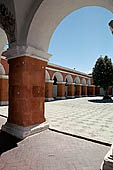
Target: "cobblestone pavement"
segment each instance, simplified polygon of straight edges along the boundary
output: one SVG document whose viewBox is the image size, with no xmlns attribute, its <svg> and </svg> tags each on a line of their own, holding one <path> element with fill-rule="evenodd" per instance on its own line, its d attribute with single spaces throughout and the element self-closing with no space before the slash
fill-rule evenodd
<svg viewBox="0 0 113 170">
<path fill-rule="evenodd" d="M 113 141 L 113 104 L 112 102 L 104 103 L 101 101 L 102 97 L 85 97 L 83 98 L 79 98 L 67 100 L 48 102 L 46 104 L 46 116 L 51 128 L 66 132 L 73 134 L 78 135 L 97 140 L 105 142 L 112 143 Z"/>
<path fill-rule="evenodd" d="M 102 161 L 105 155 L 109 149 L 109 147 L 88 141 L 65 135 L 48 130 L 47 130 L 40 133 L 27 138 L 19 142 L 15 143 L 14 148 L 11 145 L 10 151 L 9 149 L 1 154 L 0 159 L 0 170 L 99 170 Z M 76 99 L 51 102 L 46 103 L 46 116 L 50 123 L 50 127 L 72 133 L 76 133 L 85 136 L 85 131 L 90 138 L 90 132 L 96 128 L 97 124 L 100 126 L 105 124 L 106 120 L 112 118 L 112 114 L 110 110 L 112 110 L 112 103 L 98 104 L 100 103 L 89 103 L 88 100 L 93 98 L 79 98 L 81 99 Z M 8 107 L 0 107 L 0 126 L 5 123 L 8 111 Z M 105 135 L 107 140 L 109 137 L 109 133 Z M 106 132 L 109 131 L 109 128 L 105 128 Z M 10 143 L 7 139 L 4 143 Z M 89 120 L 93 124 L 89 125 Z M 96 132 L 95 130 L 95 135 L 99 133 Z M 86 126 L 87 130 L 84 130 Z M 98 109 L 98 114 L 96 113 Z M 12 141 L 10 138 L 10 142 Z M 94 137 L 96 136 L 91 136 Z"/>
</svg>

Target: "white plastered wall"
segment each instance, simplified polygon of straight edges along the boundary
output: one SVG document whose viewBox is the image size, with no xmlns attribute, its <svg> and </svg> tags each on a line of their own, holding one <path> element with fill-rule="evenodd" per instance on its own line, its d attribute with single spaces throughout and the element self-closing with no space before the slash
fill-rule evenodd
<svg viewBox="0 0 113 170">
<path fill-rule="evenodd" d="M 41 4 L 36 13 L 35 14 L 29 29 L 28 34 L 27 41 L 27 45 L 36 48 L 45 52 L 48 52 L 49 43 L 52 35 L 59 23 L 67 16 L 72 12 L 83 7 L 90 6 L 98 6 L 103 7 L 113 12 L 113 1 L 111 0 L 44 0 Z"/>
</svg>

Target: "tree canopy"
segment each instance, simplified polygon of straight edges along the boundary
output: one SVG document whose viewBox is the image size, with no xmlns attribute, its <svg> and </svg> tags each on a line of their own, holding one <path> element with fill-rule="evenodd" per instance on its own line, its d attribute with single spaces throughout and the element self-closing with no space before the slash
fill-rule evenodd
<svg viewBox="0 0 113 170">
<path fill-rule="evenodd" d="M 109 86 L 113 86 L 113 66 L 112 62 L 110 58 L 107 57 L 109 56 L 105 56 L 103 59 L 103 57 L 99 57 L 96 62 L 95 66 L 94 66 L 92 74 L 94 83 L 96 86 L 99 86 L 103 88 L 106 93 L 107 91 Z"/>
</svg>

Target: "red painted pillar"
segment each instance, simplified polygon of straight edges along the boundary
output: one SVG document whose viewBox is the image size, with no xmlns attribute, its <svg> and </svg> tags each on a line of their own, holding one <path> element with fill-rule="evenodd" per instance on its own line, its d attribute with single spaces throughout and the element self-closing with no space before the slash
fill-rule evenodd
<svg viewBox="0 0 113 170">
<path fill-rule="evenodd" d="M 8 105 L 8 75 L 0 75 L 0 105 Z"/>
<path fill-rule="evenodd" d="M 96 96 L 100 95 L 100 87 L 95 87 L 95 94 Z"/>
<path fill-rule="evenodd" d="M 94 85 L 90 85 L 89 87 L 88 85 L 88 95 L 91 96 L 95 96 L 95 86 Z"/>
<path fill-rule="evenodd" d="M 57 95 L 56 99 L 65 99 L 65 82 L 57 82 Z"/>
<path fill-rule="evenodd" d="M 81 97 L 81 84 L 77 84 L 79 85 L 76 85 L 76 97 Z"/>
<path fill-rule="evenodd" d="M 68 93 L 67 98 L 75 98 L 75 94 L 74 96 L 75 90 L 75 83 L 68 83 Z"/>
<path fill-rule="evenodd" d="M 111 97 L 112 95 L 112 86 L 109 86 L 108 91 L 108 93 Z"/>
<path fill-rule="evenodd" d="M 4 131 L 20 138 L 24 138 L 29 135 L 37 132 L 44 128 L 48 127 L 47 123 L 43 128 L 41 123 L 45 122 L 44 110 L 45 92 L 45 68 L 48 62 L 38 59 L 27 56 L 22 56 L 17 58 L 11 59 L 9 61 L 9 111 L 7 123 L 2 127 L 3 132 Z"/>
<path fill-rule="evenodd" d="M 82 85 L 82 96 L 87 96 L 87 85 Z"/>
<path fill-rule="evenodd" d="M 46 101 L 50 101 L 54 100 L 53 97 L 53 82 L 55 81 L 49 80 L 45 82 L 45 99 Z"/>
</svg>

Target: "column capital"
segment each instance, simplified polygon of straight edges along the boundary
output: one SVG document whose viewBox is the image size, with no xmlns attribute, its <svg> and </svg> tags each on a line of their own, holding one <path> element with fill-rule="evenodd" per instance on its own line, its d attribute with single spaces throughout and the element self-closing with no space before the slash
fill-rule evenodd
<svg viewBox="0 0 113 170">
<path fill-rule="evenodd" d="M 67 83 L 67 85 L 75 85 L 75 83 Z"/>
<path fill-rule="evenodd" d="M 53 83 L 55 81 L 53 80 L 45 80 L 46 83 Z"/>
<path fill-rule="evenodd" d="M 49 59 L 52 55 L 48 53 L 45 52 L 33 47 L 27 46 L 17 46 L 19 45 L 11 47 L 7 50 L 6 55 L 6 57 L 9 59 L 11 59 L 24 56 L 28 56 L 34 58 L 40 59 L 41 60 L 48 61 Z"/>
<path fill-rule="evenodd" d="M 66 82 L 57 82 L 57 84 L 66 84 Z"/>
</svg>

